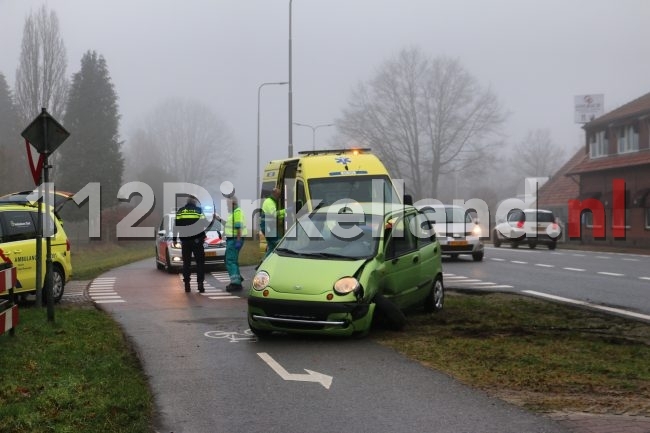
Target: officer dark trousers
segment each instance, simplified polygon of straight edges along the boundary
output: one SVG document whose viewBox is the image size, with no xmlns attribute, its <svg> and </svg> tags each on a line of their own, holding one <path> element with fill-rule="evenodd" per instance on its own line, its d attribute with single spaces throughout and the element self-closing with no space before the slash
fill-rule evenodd
<svg viewBox="0 0 650 433">
<path fill-rule="evenodd" d="M 181 239 L 183 266 L 183 279 L 186 284 L 189 284 L 191 273 L 191 259 L 193 254 L 196 262 L 197 283 L 198 282 L 200 289 L 203 285 L 204 279 L 204 264 L 205 260 L 204 253 L 203 241 L 198 238 Z"/>
</svg>

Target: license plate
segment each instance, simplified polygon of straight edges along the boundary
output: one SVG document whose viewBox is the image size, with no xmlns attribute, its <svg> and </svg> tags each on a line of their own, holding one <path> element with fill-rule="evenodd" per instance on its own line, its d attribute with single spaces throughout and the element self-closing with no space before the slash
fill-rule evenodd
<svg viewBox="0 0 650 433">
<path fill-rule="evenodd" d="M 217 252 L 215 251 L 207 251 L 206 253 L 205 251 L 205 256 L 208 257 L 213 257 L 217 256 Z"/>
<path fill-rule="evenodd" d="M 449 241 L 449 245 L 452 246 L 463 246 L 468 244 L 468 241 L 466 240 L 451 240 L 453 241 Z"/>
</svg>

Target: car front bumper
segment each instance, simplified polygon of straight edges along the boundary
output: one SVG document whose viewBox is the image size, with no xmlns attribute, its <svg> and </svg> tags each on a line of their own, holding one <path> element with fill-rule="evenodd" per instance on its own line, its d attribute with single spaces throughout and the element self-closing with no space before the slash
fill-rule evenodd
<svg viewBox="0 0 650 433">
<path fill-rule="evenodd" d="M 354 333 L 367 331 L 370 327 L 374 310 L 374 304 L 343 302 L 298 301 L 270 299 L 252 296 L 248 297 L 248 312 L 249 324 L 259 330 L 348 336 Z"/>
</svg>

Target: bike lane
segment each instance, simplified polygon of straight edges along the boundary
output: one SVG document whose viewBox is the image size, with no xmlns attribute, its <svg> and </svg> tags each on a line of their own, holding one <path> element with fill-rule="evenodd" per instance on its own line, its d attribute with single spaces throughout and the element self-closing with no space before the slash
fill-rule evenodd
<svg viewBox="0 0 650 433">
<path fill-rule="evenodd" d="M 151 259 L 109 271 L 96 280 L 113 281 L 113 289 L 122 301 L 98 304 L 120 324 L 137 351 L 154 394 L 157 411 L 156 428 L 157 432 L 277 432 L 290 433 L 352 431 L 356 432 L 523 433 L 558 433 L 568 431 L 550 418 L 533 414 L 461 384 L 442 373 L 429 369 L 367 339 L 334 339 L 281 336 L 258 342 L 247 329 L 245 292 L 231 298 L 196 293 L 185 293 L 179 276 L 157 271 Z M 217 292 L 225 288 L 226 283 L 209 274 L 206 280 Z M 254 269 L 243 268 L 244 277 L 250 282 Z"/>
</svg>

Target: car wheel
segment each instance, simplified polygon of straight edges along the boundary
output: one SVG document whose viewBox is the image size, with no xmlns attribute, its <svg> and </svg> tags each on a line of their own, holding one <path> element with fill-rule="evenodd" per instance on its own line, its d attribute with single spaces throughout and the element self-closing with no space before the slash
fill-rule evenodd
<svg viewBox="0 0 650 433">
<path fill-rule="evenodd" d="M 476 253 L 472 253 L 472 257 L 474 261 L 482 261 L 484 256 L 484 252 L 478 252 Z"/>
<path fill-rule="evenodd" d="M 382 295 L 378 293 L 373 300 L 376 305 L 376 311 L 379 312 L 382 317 L 386 319 L 391 328 L 398 331 L 404 328 L 406 322 L 406 318 L 404 314 L 397 305 Z"/>
<path fill-rule="evenodd" d="M 424 308 L 426 312 L 430 313 L 434 313 L 442 310 L 444 305 L 444 295 L 445 295 L 443 282 L 441 277 L 438 276 L 432 285 L 430 294 L 426 297 Z"/>
<path fill-rule="evenodd" d="M 52 294 L 54 302 L 59 302 L 63 296 L 65 281 L 63 272 L 57 264 L 52 267 Z M 44 294 L 43 299 L 46 299 L 48 292 L 47 287 L 44 287 Z"/>
<path fill-rule="evenodd" d="M 493 234 L 493 243 L 494 247 L 498 248 L 501 246 L 501 242 L 496 231 L 494 231 Z"/>
<path fill-rule="evenodd" d="M 534 242 L 529 242 L 528 246 L 529 246 L 530 249 L 535 249 L 537 244 Z"/>
<path fill-rule="evenodd" d="M 548 245 L 549 250 L 555 250 L 556 248 L 556 242 L 553 242 L 549 244 Z"/>
<path fill-rule="evenodd" d="M 165 267 L 164 264 L 161 264 L 158 259 L 158 251 L 156 247 L 155 252 L 155 260 L 156 268 L 159 270 L 164 270 Z"/>
<path fill-rule="evenodd" d="M 512 241 L 511 244 L 511 248 L 517 248 L 519 247 L 519 243 L 515 241 Z"/>
<path fill-rule="evenodd" d="M 171 265 L 171 261 L 170 259 L 169 252 L 167 252 L 166 255 L 166 265 L 165 265 L 167 272 L 171 274 L 175 273 L 175 272 Z"/>
</svg>

